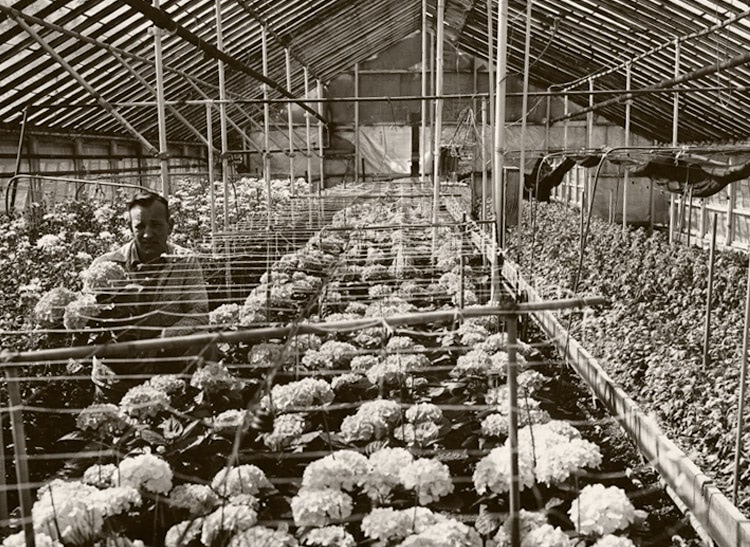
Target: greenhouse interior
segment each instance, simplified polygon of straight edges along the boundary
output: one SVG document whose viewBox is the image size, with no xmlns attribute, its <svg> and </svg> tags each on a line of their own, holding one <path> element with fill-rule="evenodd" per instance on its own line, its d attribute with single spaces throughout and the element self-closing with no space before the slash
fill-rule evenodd
<svg viewBox="0 0 750 547">
<path fill-rule="evenodd" d="M 0 351 L 0 535 L 3 547 L 287 547 L 750 547 L 750 410 L 746 407 L 750 308 L 750 2 L 692 0 L 9 0 L 0 2 L 0 176 L 2 187 Z"/>
</svg>

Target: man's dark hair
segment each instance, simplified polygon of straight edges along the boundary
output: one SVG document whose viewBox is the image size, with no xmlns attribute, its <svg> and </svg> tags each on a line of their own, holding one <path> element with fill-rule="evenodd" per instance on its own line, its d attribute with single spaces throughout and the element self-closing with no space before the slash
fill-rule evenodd
<svg viewBox="0 0 750 547">
<path fill-rule="evenodd" d="M 136 194 L 129 202 L 127 206 L 127 210 L 129 213 L 131 209 L 136 206 L 148 207 L 157 202 L 164 205 L 166 213 L 166 218 L 169 219 L 170 215 L 169 206 L 167 200 L 162 196 L 153 192 L 147 191 L 141 191 Z"/>
</svg>

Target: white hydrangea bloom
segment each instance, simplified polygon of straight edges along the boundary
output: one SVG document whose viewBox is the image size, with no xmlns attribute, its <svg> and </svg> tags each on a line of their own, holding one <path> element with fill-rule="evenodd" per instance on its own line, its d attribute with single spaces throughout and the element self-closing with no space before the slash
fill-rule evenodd
<svg viewBox="0 0 750 547">
<path fill-rule="evenodd" d="M 265 445 L 272 450 L 277 451 L 281 450 L 293 444 L 303 433 L 306 427 L 306 420 L 304 414 L 296 413 L 283 414 L 274 418 L 273 430 L 269 433 L 261 434 Z"/>
<path fill-rule="evenodd" d="M 155 417 L 167 407 L 170 403 L 169 398 L 166 393 L 147 384 L 142 384 L 130 388 L 122 398 L 119 404 L 122 411 L 129 416 L 140 419 L 146 419 Z"/>
<path fill-rule="evenodd" d="M 417 533 L 406 538 L 398 547 L 422 547 L 428 545 L 432 547 L 483 547 L 483 542 L 481 537 L 477 531 L 469 526 L 453 519 L 446 519 L 429 526 Z"/>
<path fill-rule="evenodd" d="M 314 378 L 304 378 L 304 379 L 286 384 L 277 384 L 272 388 L 270 396 L 264 396 L 261 401 L 261 406 L 265 408 L 273 408 L 278 412 L 284 412 L 294 407 L 304 407 L 327 404 L 333 401 L 335 396 L 330 384 L 325 380 Z"/>
<path fill-rule="evenodd" d="M 111 464 L 94 464 L 85 470 L 81 479 L 83 483 L 100 488 L 105 488 L 115 486 L 119 481 L 117 465 Z"/>
<path fill-rule="evenodd" d="M 420 504 L 426 505 L 452 492 L 454 488 L 449 469 L 447 465 L 434 459 L 420 458 L 403 468 L 399 474 L 400 480 L 406 489 L 416 491 Z"/>
<path fill-rule="evenodd" d="M 423 447 L 428 445 L 439 438 L 440 428 L 434 423 L 430 421 L 422 421 L 415 424 L 409 423 L 405 423 L 395 428 L 393 434 L 396 439 L 402 441 L 408 446 L 416 446 Z"/>
<path fill-rule="evenodd" d="M 166 494 L 172 489 L 172 483 L 173 473 L 168 463 L 162 459 L 152 454 L 144 454 L 133 457 L 129 457 L 122 460 L 118 467 L 121 486 L 131 486 L 139 490 L 143 489 L 151 493 Z"/>
<path fill-rule="evenodd" d="M 405 414 L 408 421 L 412 423 L 416 423 L 426 421 L 430 421 L 436 423 L 440 422 L 442 420 L 443 416 L 442 410 L 436 405 L 431 403 L 420 403 L 414 405 L 407 409 Z"/>
<path fill-rule="evenodd" d="M 338 490 L 328 489 L 309 489 L 301 488 L 291 502 L 291 506 L 295 525 L 300 526 L 315 526 L 319 527 L 328 525 L 331 521 L 339 521 L 347 518 L 351 515 L 353 507 L 353 500 L 349 495 Z"/>
<path fill-rule="evenodd" d="M 592 547 L 636 547 L 634 542 L 630 538 L 622 536 L 618 536 L 610 534 L 606 534 L 608 535 L 603 536 L 596 541 Z"/>
<path fill-rule="evenodd" d="M 533 529 L 521 538 L 521 547 L 573 547 L 574 541 L 558 527 L 554 527 L 546 523 Z"/>
<path fill-rule="evenodd" d="M 363 518 L 361 525 L 361 529 L 365 536 L 371 539 L 379 541 L 376 545 L 386 545 L 391 541 L 402 539 L 408 536 L 412 532 L 411 520 L 408 516 L 405 511 L 401 511 L 390 508 L 374 508 L 370 513 Z"/>
<path fill-rule="evenodd" d="M 240 505 L 228 504 L 219 507 L 204 518 L 201 533 L 201 542 L 205 545 L 212 545 L 213 541 L 219 537 L 222 533 L 235 533 L 244 531 L 255 525 L 257 521 L 257 511 L 246 505 Z"/>
<path fill-rule="evenodd" d="M 578 531 L 583 534 L 591 534 L 606 535 L 628 527 L 635 519 L 635 508 L 623 490 L 615 486 L 606 487 L 601 484 L 586 485 L 573 502 L 568 512 L 571 520 Z"/>
<path fill-rule="evenodd" d="M 547 517 L 543 512 L 529 511 L 521 509 L 519 513 L 519 530 L 521 539 L 527 536 L 533 530 L 547 524 Z M 497 547 L 511 547 L 510 531 L 511 525 L 511 520 L 509 517 L 498 530 L 494 538 Z"/>
<path fill-rule="evenodd" d="M 400 470 L 413 462 L 413 457 L 408 450 L 398 447 L 392 448 L 386 447 L 370 454 L 369 459 L 370 469 L 362 485 L 364 491 L 373 501 L 386 501 L 394 488 L 402 483 L 399 476 Z"/>
<path fill-rule="evenodd" d="M 164 543 L 166 547 L 182 547 L 199 538 L 202 533 L 204 518 L 197 518 L 192 520 L 187 520 L 176 524 L 169 528 L 165 536 Z"/>
<path fill-rule="evenodd" d="M 173 507 L 185 509 L 194 517 L 206 515 L 214 509 L 219 503 L 219 498 L 212 488 L 207 485 L 199 484 L 183 484 L 174 487 L 170 492 L 168 502 Z"/>
<path fill-rule="evenodd" d="M 247 464 L 229 468 L 222 468 L 212 479 L 211 486 L 215 492 L 224 497 L 228 497 L 240 494 L 246 494 L 257 495 L 261 489 L 273 487 L 263 471 L 255 465 Z"/>
<path fill-rule="evenodd" d="M 25 532 L 22 531 L 9 536 L 3 540 L 2 547 L 27 547 L 25 536 Z M 62 543 L 52 538 L 48 535 L 43 533 L 36 533 L 34 538 L 36 547 L 64 547 Z"/>
<path fill-rule="evenodd" d="M 388 434 L 400 418 L 400 405 L 394 401 L 380 399 L 372 401 L 368 401 L 362 404 L 354 415 L 345 417 L 341 425 L 341 434 L 348 442 L 355 441 L 368 441 L 374 438 L 379 439 Z"/>
<path fill-rule="evenodd" d="M 565 481 L 573 473 L 584 468 L 598 468 L 602 461 L 602 455 L 598 446 L 591 442 L 580 439 L 573 439 L 549 447 L 538 454 L 537 463 L 535 472 L 538 481 L 543 482 L 548 485 Z"/>
<path fill-rule="evenodd" d="M 126 513 L 142 505 L 142 499 L 140 493 L 135 488 L 128 486 L 114 486 L 92 493 L 84 499 L 91 506 L 95 506 L 99 508 L 103 516 L 107 517 Z"/>
<path fill-rule="evenodd" d="M 276 530 L 266 527 L 256 525 L 233 536 L 229 542 L 227 547 L 296 547 L 299 545 L 295 537 L 282 530 Z"/>
<path fill-rule="evenodd" d="M 330 488 L 351 491 L 357 486 L 362 484 L 369 470 L 368 458 L 360 453 L 352 450 L 340 450 L 308 464 L 303 473 L 302 482 L 302 488 L 317 489 Z"/>
<path fill-rule="evenodd" d="M 354 537 L 341 526 L 329 526 L 310 530 L 303 538 L 303 544 L 308 546 L 317 547 L 355 547 L 356 543 Z"/>
</svg>

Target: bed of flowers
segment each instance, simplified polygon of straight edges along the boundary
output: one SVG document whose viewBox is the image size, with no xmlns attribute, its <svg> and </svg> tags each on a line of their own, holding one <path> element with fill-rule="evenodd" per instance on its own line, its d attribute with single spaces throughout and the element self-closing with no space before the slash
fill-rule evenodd
<svg viewBox="0 0 750 547">
<path fill-rule="evenodd" d="M 681 244 L 669 245 L 667 234 L 658 232 L 649 235 L 643 228 L 623 232 L 622 227 L 592 218 L 581 279 L 578 294 L 598 294 L 611 299 L 612 306 L 587 314 L 583 323 L 581 313 L 570 317 L 572 331 L 601 362 L 605 368 L 645 410 L 653 414 L 670 437 L 728 493 L 731 489 L 737 420 L 737 408 L 748 262 L 746 253 L 726 251 L 717 252 L 715 265 L 708 367 L 702 362 L 708 271 L 708 250 Z M 525 232 L 521 260 L 523 275 L 533 280 L 541 294 L 556 296 L 569 294 L 579 262 L 579 218 L 559 204 L 537 204 L 534 236 Z M 747 511 L 750 505 L 748 472 L 742 470 L 738 507 Z M 745 432 L 745 446 L 750 446 L 750 434 Z M 512 243 L 509 255 L 516 257 Z"/>
<path fill-rule="evenodd" d="M 242 305 L 219 307 L 212 314 L 213 327 L 223 330 L 278 322 L 291 325 L 290 337 L 264 340 L 241 349 L 223 346 L 220 361 L 208 363 L 190 376 L 158 375 L 131 389 L 118 404 L 91 404 L 77 413 L 75 430 L 64 439 L 93 456 L 78 461 L 79 473 L 47 481 L 37 492 L 32 515 L 39 545 L 266 546 L 509 546 L 508 496 L 510 467 L 508 444 L 507 338 L 496 318 L 463 319 L 458 315 L 445 323 L 394 329 L 376 321 L 365 329 L 325 328 L 327 324 L 481 303 L 487 299 L 487 273 L 456 230 L 441 228 L 433 250 L 433 229 L 397 228 L 426 221 L 419 208 L 383 203 L 352 207 L 334 217 L 331 231 L 318 233 L 308 247 L 280 258 Z M 602 424 L 583 411 L 573 385 L 541 347 L 519 343 L 519 446 L 521 502 L 520 524 L 524 546 L 584 546 L 687 545 L 690 531 L 660 526 L 639 491 L 644 485 L 611 467 L 614 460 Z M 317 296 L 290 311 L 287 301 L 296 288 Z M 313 333 L 295 334 L 294 325 L 323 322 Z M 2 545 L 23 545 L 20 531 Z M 393 225 L 387 229 L 367 229 L 373 225 Z"/>
</svg>

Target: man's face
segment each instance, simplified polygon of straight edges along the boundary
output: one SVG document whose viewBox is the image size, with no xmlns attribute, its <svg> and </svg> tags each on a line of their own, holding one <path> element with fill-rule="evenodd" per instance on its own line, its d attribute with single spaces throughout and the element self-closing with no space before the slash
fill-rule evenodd
<svg viewBox="0 0 750 547">
<path fill-rule="evenodd" d="M 146 263 L 156 260 L 163 254 L 167 252 L 167 241 L 172 229 L 172 220 L 167 218 L 167 212 L 165 206 L 159 202 L 155 202 L 148 206 L 136 205 L 130 209 L 130 223 L 140 261 Z"/>
</svg>

